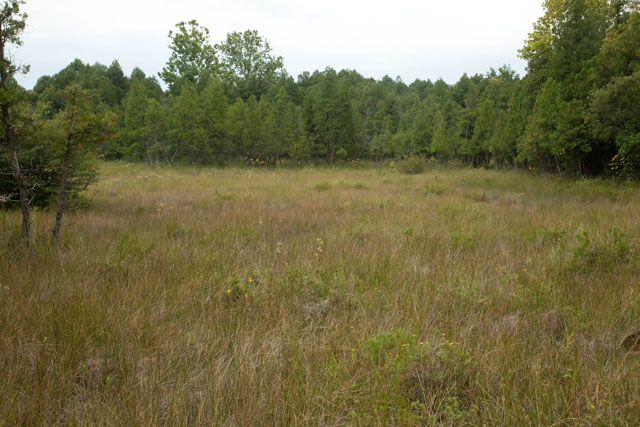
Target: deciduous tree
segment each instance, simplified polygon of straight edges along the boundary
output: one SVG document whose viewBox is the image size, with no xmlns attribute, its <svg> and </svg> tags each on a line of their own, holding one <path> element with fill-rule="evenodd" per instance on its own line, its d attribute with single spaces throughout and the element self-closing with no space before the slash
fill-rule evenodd
<svg viewBox="0 0 640 427">
<path fill-rule="evenodd" d="M 246 100 L 252 95 L 258 98 L 267 92 L 270 86 L 276 83 L 280 76 L 284 73 L 282 57 L 273 55 L 268 41 L 259 35 L 256 30 L 247 30 L 243 32 L 233 32 L 228 34 L 226 40 L 218 46 L 221 54 L 221 63 L 224 76 L 233 88 L 234 94 Z"/>
<path fill-rule="evenodd" d="M 199 25 L 195 19 L 188 22 L 183 21 L 176 24 L 176 31 L 169 31 L 171 55 L 159 76 L 169 87 L 170 92 L 177 96 L 181 91 L 181 82 L 187 82 L 199 89 L 204 87 L 209 77 L 217 74 L 218 62 L 215 48 L 209 43 L 209 30 Z"/>
</svg>

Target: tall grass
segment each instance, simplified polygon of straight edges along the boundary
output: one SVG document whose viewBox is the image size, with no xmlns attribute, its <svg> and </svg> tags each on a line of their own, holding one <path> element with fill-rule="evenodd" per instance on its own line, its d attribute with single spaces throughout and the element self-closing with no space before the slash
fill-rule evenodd
<svg viewBox="0 0 640 427">
<path fill-rule="evenodd" d="M 640 245 L 640 194 L 636 185 L 593 181 L 566 182 L 514 172 L 435 169 L 408 177 L 388 168 L 268 170 L 256 169 L 156 169 L 105 163 L 90 207 L 69 213 L 58 248 L 48 245 L 52 214 L 39 211 L 34 214 L 35 243 L 28 252 L 13 249 L 12 236 L 17 233 L 18 215 L 8 212 L 0 242 L 0 425 L 384 425 L 447 424 L 466 425 L 636 424 L 640 417 L 640 365 L 635 346 L 620 346 L 640 320 L 639 265 L 636 250 Z"/>
</svg>

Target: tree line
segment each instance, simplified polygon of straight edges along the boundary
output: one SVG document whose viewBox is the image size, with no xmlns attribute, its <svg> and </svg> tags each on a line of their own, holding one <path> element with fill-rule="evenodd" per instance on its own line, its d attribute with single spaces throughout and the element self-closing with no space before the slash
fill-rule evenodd
<svg viewBox="0 0 640 427">
<path fill-rule="evenodd" d="M 522 78 L 507 66 L 471 76 L 465 74 L 455 83 L 419 79 L 407 85 L 399 78 L 368 79 L 354 70 L 319 70 L 294 77 L 286 73 L 282 58 L 274 55 L 267 40 L 255 31 L 233 32 L 218 44 L 211 43 L 208 30 L 194 21 L 178 23 L 169 34 L 171 54 L 159 76 L 164 83 L 137 68 L 127 77 L 116 60 L 108 66 L 97 63 L 90 66 L 77 59 L 56 74 L 39 78 L 33 90 L 22 89 L 12 76 L 19 71 L 3 49 L 1 92 L 4 133 L 1 146 L 0 167 L 13 172 L 0 176 L 0 194 L 10 194 L 24 203 L 44 204 L 71 197 L 95 179 L 95 157 L 141 161 L 157 166 L 181 163 L 205 165 L 241 160 L 249 164 L 268 165 L 315 161 L 330 162 L 358 159 L 383 159 L 415 156 L 430 157 L 441 163 L 454 162 L 480 167 L 516 167 L 576 176 L 612 174 L 625 178 L 639 176 L 640 164 L 640 13 L 637 0 L 544 0 L 544 15 L 537 21 L 519 53 L 527 62 L 527 73 Z M 21 0 L 5 1 L 2 12 L 19 24 L 9 36 L 3 23 L 0 45 L 18 44 L 25 18 L 16 18 Z"/>
</svg>

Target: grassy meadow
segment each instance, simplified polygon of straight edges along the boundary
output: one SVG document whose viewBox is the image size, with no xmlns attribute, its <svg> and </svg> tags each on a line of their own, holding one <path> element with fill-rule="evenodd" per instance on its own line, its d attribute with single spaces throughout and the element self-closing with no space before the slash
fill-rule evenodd
<svg viewBox="0 0 640 427">
<path fill-rule="evenodd" d="M 432 168 L 419 175 L 404 175 L 386 165 L 344 168 L 262 169 L 257 168 L 157 169 L 119 163 L 102 163 L 99 182 L 87 192 L 91 205 L 67 214 L 58 248 L 49 246 L 52 211 L 34 211 L 34 242 L 28 251 L 13 249 L 19 213 L 3 211 L 0 239 L 0 426 L 31 425 L 475 425 L 635 425 L 640 419 L 640 357 L 633 333 L 640 324 L 640 186 L 599 181 L 570 181 L 513 171 Z"/>
</svg>

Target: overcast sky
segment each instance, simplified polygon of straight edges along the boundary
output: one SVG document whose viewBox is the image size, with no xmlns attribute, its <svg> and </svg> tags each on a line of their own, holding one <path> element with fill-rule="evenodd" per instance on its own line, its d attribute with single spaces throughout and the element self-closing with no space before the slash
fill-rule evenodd
<svg viewBox="0 0 640 427">
<path fill-rule="evenodd" d="M 31 65 L 31 73 L 19 79 L 22 85 L 31 89 L 39 76 L 56 73 L 75 58 L 91 63 L 98 62 L 109 65 L 114 58 L 118 60 L 128 75 L 136 65 L 154 76 L 160 71 L 169 56 L 168 33 L 178 21 L 194 19 L 211 30 L 211 43 L 222 41 L 228 32 L 255 29 L 269 41 L 275 54 L 283 56 L 286 68 L 295 78 L 301 71 L 320 69 L 330 66 L 336 69 L 354 69 L 367 77 L 400 76 L 407 84 L 417 78 L 434 80 L 441 78 L 452 84 L 465 72 L 469 74 L 482 73 L 507 63 L 521 75 L 525 73 L 525 64 L 517 55 L 533 24 L 542 13 L 541 0 L 467 0 L 447 1 L 425 0 L 420 1 L 334 0 L 315 1 L 287 0 L 97 0 L 27 0 L 24 10 L 28 13 L 27 28 L 23 38 L 24 46 L 14 51 L 17 61 Z"/>
</svg>

